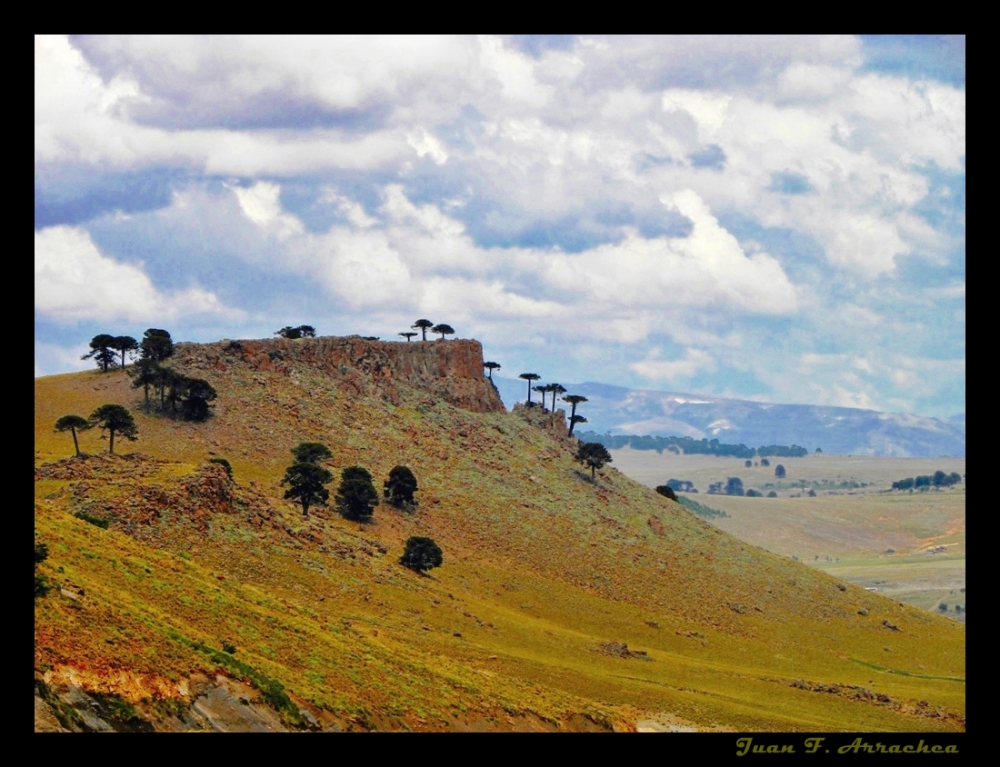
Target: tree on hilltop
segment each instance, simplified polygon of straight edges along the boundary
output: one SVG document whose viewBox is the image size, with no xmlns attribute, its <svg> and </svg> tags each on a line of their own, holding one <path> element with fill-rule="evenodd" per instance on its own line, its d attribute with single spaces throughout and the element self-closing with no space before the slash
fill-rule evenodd
<svg viewBox="0 0 1000 767">
<path fill-rule="evenodd" d="M 488 374 L 489 379 L 492 380 L 492 374 L 493 370 L 497 370 L 501 368 L 501 365 L 493 361 L 484 362 L 484 367 L 489 371 Z"/>
<path fill-rule="evenodd" d="M 286 469 L 285 475 L 280 484 L 289 486 L 284 495 L 284 499 L 292 499 L 302 504 L 304 516 L 308 516 L 308 508 L 313 505 L 324 505 L 329 497 L 329 490 L 324 486 L 332 481 L 333 477 L 332 473 L 326 469 L 314 463 L 306 462 L 297 462 Z"/>
<path fill-rule="evenodd" d="M 151 360 L 158 363 L 163 361 L 174 354 L 174 345 L 170 333 L 164 329 L 150 328 L 144 332 L 144 336 L 140 344 L 140 351 L 142 358 Z"/>
<path fill-rule="evenodd" d="M 137 437 L 137 426 L 131 413 L 123 406 L 116 404 L 105 404 L 94 410 L 89 419 L 91 426 L 96 426 L 110 434 L 109 453 L 113 455 L 115 433 L 117 433 L 131 441 L 135 441 Z"/>
<path fill-rule="evenodd" d="M 578 404 L 589 401 L 588 399 L 581 395 L 569 395 L 560 399 L 565 402 L 569 403 L 571 407 L 570 426 L 568 436 L 572 436 L 573 430 L 575 423 L 574 419 L 576 416 L 576 408 Z M 586 422 L 586 420 L 584 419 L 578 422 Z"/>
<path fill-rule="evenodd" d="M 73 438 L 76 455 L 78 458 L 81 454 L 78 444 L 77 430 L 87 430 L 94 425 L 79 415 L 67 415 L 58 419 L 54 427 L 56 431 L 63 432 L 67 430 L 71 431 Z"/>
<path fill-rule="evenodd" d="M 426 341 L 426 330 L 434 327 L 434 323 L 426 319 L 418 319 L 411 327 L 411 329 L 415 328 L 420 330 L 422 334 L 422 341 Z"/>
<path fill-rule="evenodd" d="M 582 443 L 578 449 L 576 459 L 592 469 L 592 479 L 595 477 L 596 469 L 600 469 L 606 464 L 612 462 L 612 457 L 604 445 L 594 442 L 589 443 Z"/>
<path fill-rule="evenodd" d="M 441 340 L 445 340 L 445 335 L 455 334 L 455 330 L 449 325 L 441 323 L 434 326 L 433 325 L 432 332 L 441 334 Z"/>
<path fill-rule="evenodd" d="M 97 365 L 101 368 L 104 373 L 108 372 L 109 367 L 115 367 L 117 364 L 116 346 L 115 348 L 116 337 L 106 334 L 100 334 L 92 338 L 89 344 L 91 351 L 80 358 L 87 359 L 94 358 Z"/>
<path fill-rule="evenodd" d="M 126 368 L 126 354 L 134 358 L 139 350 L 139 345 L 136 339 L 130 336 L 116 336 L 112 348 L 121 353 L 121 368 Z"/>
<path fill-rule="evenodd" d="M 565 393 L 568 390 L 559 383 L 552 383 L 547 386 L 549 386 L 549 390 L 552 394 L 552 406 L 551 408 L 552 412 L 556 412 L 556 397 L 561 394 Z"/>
<path fill-rule="evenodd" d="M 545 396 L 550 390 L 550 384 L 546 384 L 532 387 L 531 386 L 531 390 L 539 392 L 541 399 L 540 403 L 544 412 L 545 409 Z"/>
<path fill-rule="evenodd" d="M 419 334 L 415 332 L 402 332 L 397 335 L 407 338 L 407 342 L 410 342 L 411 338 Z"/>
<path fill-rule="evenodd" d="M 574 427 L 578 423 L 587 423 L 588 419 L 581 415 L 574 415 L 570 417 L 570 426 L 568 436 L 572 436 Z"/>
<path fill-rule="evenodd" d="M 316 333 L 315 328 L 309 325 L 302 325 L 295 327 L 287 326 L 273 333 L 287 339 L 296 339 L 310 337 L 315 337 Z"/>
<path fill-rule="evenodd" d="M 531 399 L 531 382 L 539 380 L 541 376 L 535 373 L 521 373 L 518 377 L 527 381 L 528 383 L 528 395 L 527 404 L 530 408 L 532 404 Z"/>
</svg>

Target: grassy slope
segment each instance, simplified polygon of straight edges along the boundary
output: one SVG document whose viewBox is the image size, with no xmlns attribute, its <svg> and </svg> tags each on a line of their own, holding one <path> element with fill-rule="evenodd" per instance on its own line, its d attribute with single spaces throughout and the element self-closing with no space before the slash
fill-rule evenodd
<svg viewBox="0 0 1000 767">
<path fill-rule="evenodd" d="M 287 376 L 232 366 L 225 376 L 199 370 L 220 392 L 214 420 L 200 426 L 138 416 L 140 441 L 120 447 L 148 460 L 91 461 L 95 480 L 47 479 L 36 482 L 36 531 L 52 552 L 41 571 L 86 593 L 82 600 L 52 594 L 36 607 L 36 669 L 57 681 L 76 673 L 91 688 L 113 690 L 134 700 L 179 694 L 192 670 L 213 671 L 217 664 L 191 644 L 237 645 L 237 657 L 345 726 L 441 729 L 470 722 L 485 726 L 529 713 L 555 724 L 581 712 L 626 726 L 644 713 L 669 712 L 697 723 L 742 729 L 925 730 L 961 728 L 964 715 L 964 627 L 849 586 L 842 592 L 833 578 L 734 539 L 612 469 L 590 482 L 564 445 L 510 414 L 473 415 L 404 387 L 401 405 L 347 397 L 330 380 L 304 369 Z M 321 508 L 304 521 L 298 508 L 281 499 L 280 480 L 293 446 L 302 440 L 326 442 L 334 452 L 331 470 L 358 463 L 382 479 L 397 462 L 411 466 L 420 483 L 420 510 L 411 516 L 380 506 L 371 525 L 348 522 Z M 57 376 L 36 380 L 36 467 L 72 454 L 71 436 L 51 432 L 56 418 L 111 402 L 132 405 L 138 400 L 121 371 Z M 136 500 L 137 488 L 162 487 L 167 496 L 214 453 L 231 461 L 238 486 L 231 513 L 201 513 L 183 497 L 152 520 Z M 408 535 L 430 535 L 442 546 L 446 564 L 423 579 L 395 564 Z M 798 678 L 814 684 L 858 685 L 889 696 L 889 705 L 791 687 Z M 646 651 L 651 662 L 615 658 L 595 650 L 608 640 Z M 82 503 L 118 521 L 104 531 L 70 516 Z M 81 449 L 95 453 L 105 446 L 92 431 L 81 435 Z M 271 518 L 246 511 L 264 506 Z M 940 706 L 944 718 L 925 715 Z"/>
</svg>

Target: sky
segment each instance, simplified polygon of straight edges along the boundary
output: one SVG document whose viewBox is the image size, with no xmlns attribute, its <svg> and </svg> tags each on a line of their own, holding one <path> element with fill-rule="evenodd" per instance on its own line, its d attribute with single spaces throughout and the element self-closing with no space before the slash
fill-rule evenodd
<svg viewBox="0 0 1000 767">
<path fill-rule="evenodd" d="M 477 338 L 502 377 L 537 372 L 542 382 L 586 382 L 775 402 L 847 406 L 943 418 L 965 412 L 965 38 L 944 36 L 612 37 L 568 36 L 318 37 L 35 37 L 35 376 L 94 368 L 88 343 L 97 334 L 141 336 L 148 327 L 165 328 L 177 342 L 269 337 L 286 325 L 312 324 L 320 335 L 364 335 L 399 341 L 418 318 L 450 324 L 459 338 Z"/>
</svg>

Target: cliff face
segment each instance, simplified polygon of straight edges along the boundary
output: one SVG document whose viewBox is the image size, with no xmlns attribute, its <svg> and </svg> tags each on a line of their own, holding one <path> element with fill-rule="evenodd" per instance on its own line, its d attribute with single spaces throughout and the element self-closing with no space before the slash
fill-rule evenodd
<svg viewBox="0 0 1000 767">
<path fill-rule="evenodd" d="M 223 375 L 232 365 L 248 365 L 251 369 L 292 374 L 300 365 L 327 374 L 344 390 L 356 395 L 376 395 L 398 404 L 399 398 L 397 386 L 402 385 L 425 391 L 454 405 L 475 412 L 504 412 L 505 408 L 497 391 L 484 375 L 482 346 L 478 341 L 461 339 L 420 342 L 395 342 L 366 340 L 358 336 L 293 339 L 261 339 L 219 342 L 212 344 L 178 344 L 174 362 L 183 367 L 206 368 Z"/>
</svg>

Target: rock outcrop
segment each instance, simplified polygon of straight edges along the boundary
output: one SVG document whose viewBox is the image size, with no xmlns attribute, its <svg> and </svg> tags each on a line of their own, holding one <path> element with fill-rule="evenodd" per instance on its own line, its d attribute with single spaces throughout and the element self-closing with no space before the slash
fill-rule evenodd
<svg viewBox="0 0 1000 767">
<path fill-rule="evenodd" d="M 398 384 L 422 390 L 461 408 L 476 412 L 505 412 L 499 393 L 483 373 L 483 353 L 481 343 L 471 339 L 441 340 L 411 343 L 370 340 L 357 336 L 298 339 L 260 339 L 233 341 L 227 340 L 210 344 L 178 343 L 174 362 L 180 368 L 194 371 L 207 369 L 223 375 L 234 365 L 245 365 L 255 370 L 281 372 L 290 375 L 303 365 L 328 375 L 343 389 L 355 395 L 378 395 L 398 404 Z"/>
</svg>

